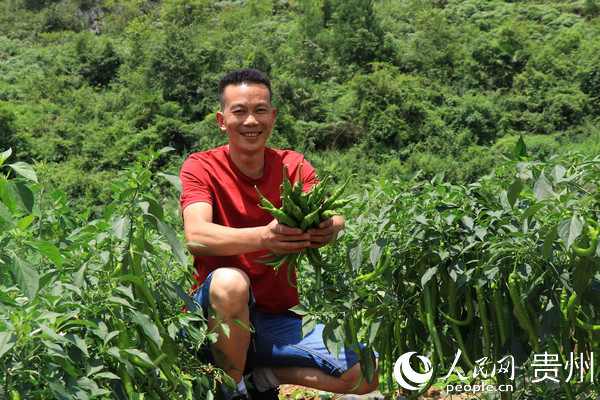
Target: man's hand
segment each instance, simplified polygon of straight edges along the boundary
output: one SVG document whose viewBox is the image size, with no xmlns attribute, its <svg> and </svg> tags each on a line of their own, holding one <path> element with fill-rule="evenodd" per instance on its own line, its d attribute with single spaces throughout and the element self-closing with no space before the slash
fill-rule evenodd
<svg viewBox="0 0 600 400">
<path fill-rule="evenodd" d="M 320 223 L 318 228 L 314 228 L 308 229 L 306 233 L 310 234 L 310 248 L 319 248 L 331 243 L 340 230 L 344 229 L 344 221 L 342 217 L 338 215 L 336 215 L 331 218 L 325 220 Z"/>
<path fill-rule="evenodd" d="M 274 220 L 266 226 L 262 239 L 263 247 L 277 254 L 296 253 L 302 252 L 311 245 L 310 237 L 312 236 L 308 233 L 304 233 L 298 228 L 292 228 L 286 225 L 280 223 L 276 220 Z"/>
</svg>

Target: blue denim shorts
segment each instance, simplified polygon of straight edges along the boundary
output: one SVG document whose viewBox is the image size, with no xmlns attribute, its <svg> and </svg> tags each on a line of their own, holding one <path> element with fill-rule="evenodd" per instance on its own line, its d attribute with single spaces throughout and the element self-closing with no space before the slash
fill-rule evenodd
<svg viewBox="0 0 600 400">
<path fill-rule="evenodd" d="M 338 377 L 349 368 L 358 362 L 358 355 L 351 350 L 342 348 L 338 357 L 328 351 L 324 343 L 322 336 L 324 324 L 317 324 L 313 331 L 302 337 L 302 320 L 292 313 L 273 315 L 254 310 L 255 301 L 250 287 L 250 323 L 253 330 L 247 356 L 246 371 L 256 367 L 271 367 L 298 366 L 319 368 L 328 374 Z M 213 274 L 211 273 L 193 297 L 206 316 L 209 305 L 209 289 Z M 210 352 L 204 352 L 203 357 L 210 357 L 204 362 L 213 362 Z"/>
</svg>

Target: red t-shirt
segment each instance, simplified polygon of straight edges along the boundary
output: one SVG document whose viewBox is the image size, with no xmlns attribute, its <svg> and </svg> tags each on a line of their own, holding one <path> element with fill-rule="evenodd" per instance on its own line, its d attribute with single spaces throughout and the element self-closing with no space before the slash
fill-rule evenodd
<svg viewBox="0 0 600 400">
<path fill-rule="evenodd" d="M 183 164 L 180 175 L 183 187 L 183 191 L 180 201 L 182 211 L 190 204 L 198 202 L 207 202 L 213 206 L 213 223 L 236 228 L 264 226 L 274 220 L 269 212 L 258 207 L 260 200 L 254 185 L 277 208 L 281 208 L 280 186 L 283 181 L 283 166 L 287 164 L 286 175 L 293 185 L 298 179 L 300 163 L 302 165 L 302 180 L 304 184 L 304 191 L 310 190 L 316 177 L 315 169 L 307 162 L 302 154 L 289 150 L 265 149 L 265 166 L 262 176 L 257 179 L 248 177 L 239 170 L 230 158 L 227 146 L 222 146 L 215 149 L 192 154 Z M 256 300 L 255 310 L 269 313 L 282 313 L 299 303 L 297 289 L 289 284 L 287 278 L 287 265 L 282 266 L 276 275 L 273 267 L 253 262 L 270 251 L 261 251 L 233 256 L 194 256 L 195 277 L 199 286 L 211 272 L 220 267 L 238 267 L 249 276 L 253 294 Z M 292 272 L 292 283 L 296 284 L 295 270 Z M 191 290 L 195 290 L 198 285 L 194 285 Z"/>
</svg>

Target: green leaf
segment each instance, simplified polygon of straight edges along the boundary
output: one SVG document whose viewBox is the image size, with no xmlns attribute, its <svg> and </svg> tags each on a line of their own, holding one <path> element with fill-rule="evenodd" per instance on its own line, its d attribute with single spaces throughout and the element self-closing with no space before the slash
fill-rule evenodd
<svg viewBox="0 0 600 400">
<path fill-rule="evenodd" d="M 521 179 L 517 178 L 509 187 L 507 193 L 507 198 L 511 208 L 514 208 L 515 203 L 523 188 L 522 184 Z"/>
<path fill-rule="evenodd" d="M 428 225 L 429 223 L 428 219 L 423 215 L 419 215 L 414 217 L 413 218 L 414 221 L 424 225 Z"/>
<path fill-rule="evenodd" d="M 169 146 L 166 146 L 157 151 L 157 155 L 161 155 L 165 153 L 170 152 L 175 150 L 174 148 Z"/>
<path fill-rule="evenodd" d="M 19 230 L 19 231 L 24 232 L 31 224 L 35 219 L 35 215 L 34 214 L 30 214 L 22 218 L 17 221 L 17 226 Z"/>
<path fill-rule="evenodd" d="M 129 348 L 131 349 L 125 349 L 121 350 L 121 351 L 134 356 L 137 356 L 143 360 L 149 363 L 153 363 L 148 354 L 137 349 Z"/>
<path fill-rule="evenodd" d="M 5 180 L 6 188 L 9 195 L 15 203 L 17 207 L 29 213 L 33 213 L 34 198 L 33 194 L 29 187 L 24 184 L 20 182 L 16 182 L 9 180 Z"/>
<path fill-rule="evenodd" d="M 375 356 L 373 351 L 370 346 L 365 346 L 367 347 L 362 348 L 360 352 L 360 365 L 362 374 L 366 377 L 367 382 L 371 382 L 373 378 L 375 370 Z"/>
<path fill-rule="evenodd" d="M 368 330 L 368 343 L 373 343 L 376 339 L 377 334 L 381 325 L 382 321 L 383 320 L 381 316 L 378 316 L 373 319 L 369 325 Z"/>
<path fill-rule="evenodd" d="M 161 344 L 160 343 L 160 334 L 157 326 L 153 323 L 148 315 L 142 313 L 132 309 L 132 320 L 140 325 L 146 336 L 150 339 L 160 348 Z"/>
<path fill-rule="evenodd" d="M 134 308 L 132 304 L 125 299 L 121 297 L 115 296 L 109 296 L 106 301 L 109 303 L 112 303 L 121 305 L 126 307 L 130 309 L 132 309 Z"/>
<path fill-rule="evenodd" d="M 72 343 L 79 349 L 80 349 L 85 356 L 89 358 L 89 355 L 86 343 L 85 342 L 80 336 L 75 334 L 70 333 L 66 335 L 65 334 L 65 338 Z"/>
<path fill-rule="evenodd" d="M 558 228 L 555 226 L 549 230 L 545 235 L 542 247 L 541 255 L 544 260 L 549 260 L 553 250 L 554 241 L 558 235 Z"/>
<path fill-rule="evenodd" d="M 166 281 L 165 286 L 177 294 L 177 297 L 183 301 L 186 308 L 188 312 L 201 315 L 202 312 L 200 307 L 197 306 L 192 296 L 191 296 L 183 289 L 177 284 L 171 281 Z"/>
<path fill-rule="evenodd" d="M 111 372 L 101 372 L 96 374 L 95 375 L 94 373 L 93 378 L 105 379 L 109 379 L 116 380 L 120 379 L 117 375 Z"/>
<path fill-rule="evenodd" d="M 385 238 L 379 238 L 372 244 L 369 255 L 370 259 L 370 260 L 374 268 L 376 267 L 385 246 L 387 242 Z"/>
<path fill-rule="evenodd" d="M 13 220 L 13 216 L 4 203 L 4 202 L 0 201 L 0 223 L 5 222 L 9 224 L 11 226 L 15 226 L 15 222 Z"/>
<path fill-rule="evenodd" d="M 178 360 L 179 352 L 180 348 L 178 342 L 168 335 L 162 335 L 162 351 L 166 353 L 170 365 L 172 365 Z M 234 320 L 235 322 L 239 321 L 240 324 L 250 331 L 251 329 L 244 324 L 238 320 Z"/>
<path fill-rule="evenodd" d="M 131 197 L 137 192 L 138 188 L 134 187 L 135 188 L 130 187 L 119 192 L 119 201 L 123 203 L 130 199 L 130 197 Z"/>
<path fill-rule="evenodd" d="M 539 210 L 546 206 L 546 203 L 540 202 L 541 203 L 536 203 L 530 206 L 525 210 L 521 216 L 521 222 L 522 222 L 536 214 Z"/>
<path fill-rule="evenodd" d="M 22 259 L 15 255 L 13 259 L 13 273 L 17 285 L 26 296 L 31 300 L 35 297 L 39 287 L 39 274 L 36 267 L 30 262 L 28 260 Z"/>
<path fill-rule="evenodd" d="M 549 301 L 546 307 L 540 314 L 540 343 L 543 344 L 549 339 L 555 337 L 559 332 L 561 318 L 561 314 L 558 307 L 551 301 Z"/>
<path fill-rule="evenodd" d="M 311 315 L 307 315 L 303 317 L 302 322 L 302 326 L 301 333 L 302 337 L 304 337 L 314 330 L 315 326 L 316 328 L 317 321 L 315 317 Z"/>
<path fill-rule="evenodd" d="M 159 233 L 163 234 L 166 238 L 178 262 L 183 266 L 187 266 L 187 261 L 185 256 L 184 247 L 182 241 L 178 238 L 176 234 L 170 226 L 164 222 L 159 220 L 158 223 L 158 227 Z"/>
<path fill-rule="evenodd" d="M 304 305 L 300 304 L 290 308 L 289 310 L 301 316 L 307 315 L 309 312 Z"/>
<path fill-rule="evenodd" d="M 577 237 L 581 235 L 583 227 L 583 223 L 580 218 L 576 215 L 572 216 L 574 217 L 564 219 L 559 222 L 558 227 L 558 234 L 568 250 L 572 245 L 575 241 Z"/>
<path fill-rule="evenodd" d="M 362 263 L 362 247 L 361 243 L 359 243 L 355 246 L 351 247 L 348 251 L 348 255 L 350 264 L 352 267 L 353 271 L 357 272 L 360 270 Z"/>
<path fill-rule="evenodd" d="M 177 189 L 179 193 L 183 192 L 181 180 L 179 176 L 169 173 L 160 172 L 156 175 L 163 177 L 169 182 Z"/>
<path fill-rule="evenodd" d="M 37 183 L 38 179 L 36 174 L 32 167 L 28 164 L 20 161 L 15 163 L 7 165 L 10 167 L 16 172 L 20 175 L 32 181 Z"/>
<path fill-rule="evenodd" d="M 151 214 L 159 220 L 164 220 L 164 211 L 162 205 L 157 201 L 153 198 L 148 196 L 144 196 L 144 201 L 140 202 L 140 206 L 146 214 Z"/>
<path fill-rule="evenodd" d="M 36 248 L 46 257 L 53 262 L 56 266 L 61 267 L 63 264 L 63 259 L 59 249 L 51 242 L 47 241 L 35 242 L 28 241 L 27 243 Z"/>
<path fill-rule="evenodd" d="M 73 394 L 68 391 L 64 384 L 52 382 L 49 382 L 49 386 L 53 393 L 53 397 L 58 400 L 69 400 L 67 399 L 73 400 Z"/>
<path fill-rule="evenodd" d="M 0 331 L 0 358 L 15 345 L 16 341 L 16 337 L 12 332 L 8 332 Z"/>
<path fill-rule="evenodd" d="M 539 177 L 535 181 L 533 185 L 533 194 L 535 198 L 539 200 L 543 200 L 551 197 L 551 193 L 553 190 L 553 184 L 545 173 L 541 172 Z"/>
<path fill-rule="evenodd" d="M 523 158 L 527 157 L 527 150 L 526 145 L 521 135 L 514 148 L 513 153 L 516 158 Z"/>
<path fill-rule="evenodd" d="M 221 322 L 220 321 L 219 326 L 223 334 L 228 338 L 230 337 L 230 327 L 228 324 Z"/>
<path fill-rule="evenodd" d="M 343 347 L 345 339 L 345 333 L 343 327 L 343 325 L 339 320 L 335 320 L 325 325 L 322 333 L 324 342 L 326 347 L 330 353 L 334 355 L 337 360 L 340 352 Z"/>
<path fill-rule="evenodd" d="M 430 279 L 437 273 L 437 266 L 427 269 L 426 271 L 421 278 L 421 285 L 424 286 L 425 286 Z"/>
<path fill-rule="evenodd" d="M 0 154 L 0 165 L 1 167 L 8 158 L 9 158 L 12 153 L 12 149 L 10 147 L 9 149 L 1 153 Z"/>
<path fill-rule="evenodd" d="M 130 227 L 130 218 L 126 215 L 121 215 L 116 217 L 113 221 L 112 226 L 112 230 L 115 236 L 116 237 L 121 240 L 126 240 L 129 233 Z"/>
<path fill-rule="evenodd" d="M 74 286 L 78 288 L 81 288 L 84 282 L 85 274 L 85 273 L 87 269 L 87 263 L 84 263 L 82 266 L 72 273 L 72 281 Z"/>
</svg>

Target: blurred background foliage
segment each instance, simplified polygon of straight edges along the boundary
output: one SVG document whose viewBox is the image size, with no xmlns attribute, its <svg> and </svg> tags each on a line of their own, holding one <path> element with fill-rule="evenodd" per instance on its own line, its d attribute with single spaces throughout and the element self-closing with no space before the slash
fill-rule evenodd
<svg viewBox="0 0 600 400">
<path fill-rule="evenodd" d="M 0 5 L 0 149 L 12 148 L 17 161 L 42 160 L 53 165 L 48 184 L 66 193 L 76 207 L 98 214 L 111 195 L 103 192 L 104 183 L 149 150 L 171 145 L 175 150 L 153 167 L 176 174 L 186 156 L 227 142 L 213 118 L 218 106 L 216 90 L 219 77 L 233 68 L 252 67 L 265 71 L 272 78 L 277 121 L 270 145 L 303 151 L 321 174 L 332 173 L 339 181 L 355 171 L 366 181 L 378 178 L 403 180 L 419 169 L 429 178 L 442 171 L 452 183 L 467 183 L 494 169 L 522 135 L 533 152 L 558 153 L 575 149 L 590 153 L 600 153 L 600 0 L 559 1 L 329 0 L 252 0 L 230 1 L 188 0 L 3 0 Z M 175 200 L 177 195 L 165 186 L 164 199 Z"/>
</svg>

